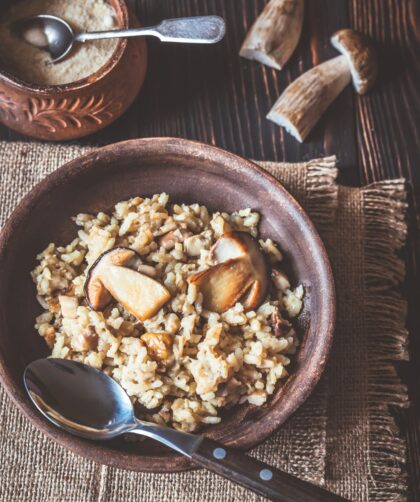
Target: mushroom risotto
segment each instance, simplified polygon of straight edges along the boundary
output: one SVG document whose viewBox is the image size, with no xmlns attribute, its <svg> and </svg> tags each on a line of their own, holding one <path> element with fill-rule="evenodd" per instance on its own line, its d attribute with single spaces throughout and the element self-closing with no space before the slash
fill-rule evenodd
<svg viewBox="0 0 420 502">
<path fill-rule="evenodd" d="M 37 317 L 35 326 L 50 348 L 52 357 L 75 360 L 102 370 L 121 384 L 133 401 L 140 417 L 187 431 L 195 431 L 203 425 L 220 423 L 220 409 L 247 402 L 257 406 L 263 405 L 275 390 L 277 383 L 288 376 L 286 368 L 297 345 L 297 337 L 290 321 L 301 312 L 304 293 L 302 284 L 293 289 L 281 268 L 282 253 L 271 239 L 258 240 L 259 214 L 247 208 L 233 213 L 211 213 L 199 204 L 169 206 L 169 196 L 163 193 L 149 198 L 138 197 L 116 204 L 112 214 L 78 214 L 74 220 L 79 229 L 73 241 L 65 246 L 49 245 L 37 258 L 39 263 L 32 273 L 38 300 L 45 312 Z"/>
</svg>

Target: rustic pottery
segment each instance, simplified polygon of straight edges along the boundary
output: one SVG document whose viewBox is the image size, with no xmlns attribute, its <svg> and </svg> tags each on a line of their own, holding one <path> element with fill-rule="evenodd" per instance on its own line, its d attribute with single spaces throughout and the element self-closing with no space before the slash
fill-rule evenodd
<svg viewBox="0 0 420 502">
<path fill-rule="evenodd" d="M 54 141 L 75 139 L 95 132 L 107 126 L 121 116 L 134 100 L 144 81 L 147 65 L 147 51 L 145 38 L 120 39 L 113 55 L 106 65 L 88 77 L 73 83 L 54 86 L 46 86 L 28 83 L 23 81 L 0 68 L 0 122 L 19 133 L 39 139 Z M 124 0 L 109 0 L 116 12 L 118 23 L 121 28 L 139 25 L 133 13 L 128 11 Z"/>
<path fill-rule="evenodd" d="M 77 438 L 55 427 L 39 414 L 24 391 L 22 377 L 25 366 L 31 361 L 49 354 L 44 341 L 34 330 L 34 319 L 42 310 L 37 303 L 30 273 L 35 264 L 37 254 L 51 242 L 66 243 L 73 238 L 76 228 L 70 217 L 80 212 L 96 212 L 109 209 L 117 202 L 136 195 L 145 196 L 164 191 L 176 202 L 200 202 L 212 210 L 231 211 L 247 207 L 257 210 L 262 214 L 261 237 L 273 237 L 284 251 L 288 272 L 295 283 L 303 283 L 306 290 L 304 309 L 298 319 L 297 330 L 301 343 L 287 383 L 280 388 L 267 405 L 260 408 L 248 406 L 238 407 L 225 413 L 221 424 L 205 429 L 206 435 L 232 446 L 247 449 L 261 442 L 276 430 L 309 396 L 323 372 L 332 340 L 335 315 L 334 285 L 330 266 L 323 244 L 307 215 L 289 193 L 271 176 L 251 162 L 215 147 L 181 139 L 154 138 L 128 141 L 101 148 L 70 162 L 47 177 L 24 198 L 7 222 L 0 237 L 0 379 L 10 396 L 32 423 L 54 440 L 73 451 L 95 461 L 118 467 L 140 471 L 171 472 L 191 468 L 188 460 L 151 441 L 128 442 L 122 438 L 106 442 L 94 442 Z"/>
</svg>

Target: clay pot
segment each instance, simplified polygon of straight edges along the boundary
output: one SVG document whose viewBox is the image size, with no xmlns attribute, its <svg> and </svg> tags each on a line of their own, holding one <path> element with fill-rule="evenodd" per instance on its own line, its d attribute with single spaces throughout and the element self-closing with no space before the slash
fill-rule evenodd
<svg viewBox="0 0 420 502">
<path fill-rule="evenodd" d="M 145 77 L 147 65 L 147 51 L 145 38 L 120 39 L 113 55 L 106 65 L 88 77 L 73 83 L 53 86 L 32 84 L 23 81 L 0 68 L 0 121 L 9 128 L 25 135 L 40 139 L 54 141 L 74 139 L 91 134 L 107 126 L 121 116 L 132 103 L 142 86 Z M 128 10 L 124 0 L 109 0 L 116 12 L 119 26 L 125 28 L 139 24 L 133 13 Z"/>
</svg>

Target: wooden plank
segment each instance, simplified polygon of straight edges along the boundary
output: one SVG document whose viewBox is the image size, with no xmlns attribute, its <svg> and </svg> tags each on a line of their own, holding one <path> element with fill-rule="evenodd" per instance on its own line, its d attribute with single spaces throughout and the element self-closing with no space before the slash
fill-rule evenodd
<svg viewBox="0 0 420 502">
<path fill-rule="evenodd" d="M 154 39 L 149 39 L 149 70 L 145 85 L 138 99 L 125 115 L 99 134 L 78 141 L 83 144 L 91 143 L 102 144 L 134 137 L 157 136 L 181 136 L 216 144 L 245 156 L 259 159 L 296 161 L 338 151 L 343 167 L 354 165 L 353 131 L 352 92 L 349 88 L 333 105 L 305 143 L 301 145 L 264 117 L 287 84 L 303 71 L 335 54 L 329 43 L 329 36 L 335 30 L 347 24 L 346 0 L 312 0 L 308 2 L 302 39 L 293 57 L 284 71 L 278 72 L 239 57 L 238 52 L 247 31 L 268 0 L 179 0 L 175 1 L 155 0 L 130 0 L 143 24 L 154 24 L 163 18 L 213 13 L 222 15 L 227 21 L 228 28 L 226 40 L 218 46 L 202 47 L 198 46 L 164 45 Z M 17 140 L 24 137 L 0 127 L 0 138 Z"/>
<path fill-rule="evenodd" d="M 163 45 L 154 39 L 149 41 L 150 64 L 146 84 L 139 98 L 130 111 L 123 118 L 93 139 L 102 142 L 138 136 L 181 136 L 216 144 L 245 156 L 258 159 L 295 161 L 337 152 L 344 172 L 348 172 L 347 180 L 355 182 L 359 179 L 353 168 L 355 161 L 353 107 L 353 93 L 350 88 L 336 101 L 304 144 L 300 145 L 280 128 L 265 119 L 266 114 L 287 84 L 302 72 L 337 53 L 329 44 L 329 35 L 337 29 L 347 25 L 347 12 L 345 0 L 329 0 L 327 9 L 324 0 L 312 0 L 308 3 L 302 39 L 293 57 L 284 71 L 278 72 L 239 57 L 238 52 L 247 30 L 265 4 L 265 0 L 232 1 L 210 0 L 203 2 L 184 0 L 173 2 L 158 0 L 138 0 L 136 10 L 143 23 L 152 24 L 163 18 L 214 13 L 221 15 L 226 19 L 228 27 L 226 40 L 218 47 L 195 47 Z"/>
</svg>

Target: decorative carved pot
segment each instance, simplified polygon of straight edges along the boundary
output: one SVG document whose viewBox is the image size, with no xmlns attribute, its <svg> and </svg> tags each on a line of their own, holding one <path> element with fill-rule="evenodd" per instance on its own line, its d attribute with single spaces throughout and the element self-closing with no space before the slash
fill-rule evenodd
<svg viewBox="0 0 420 502">
<path fill-rule="evenodd" d="M 142 37 L 130 39 L 120 39 L 116 49 L 107 64 L 91 75 L 74 83 L 52 86 L 46 86 L 27 83 L 0 68 L 0 121 L 10 128 L 25 135 L 40 139 L 53 141 L 74 139 L 91 134 L 105 127 L 117 119 L 131 105 L 143 84 L 147 66 L 147 51 L 145 39 Z M 129 12 L 124 0 L 109 0 L 116 12 L 119 26 L 126 28 L 140 24 L 133 13 Z"/>
</svg>

